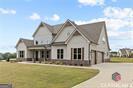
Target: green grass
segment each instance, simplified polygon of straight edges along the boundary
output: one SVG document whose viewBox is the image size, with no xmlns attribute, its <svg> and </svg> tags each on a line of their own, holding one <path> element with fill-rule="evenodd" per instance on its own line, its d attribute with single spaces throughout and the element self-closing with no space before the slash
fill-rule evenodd
<svg viewBox="0 0 133 88">
<path fill-rule="evenodd" d="M 113 57 L 112 59 L 111 57 L 111 62 L 116 63 L 133 63 L 133 58 L 125 58 L 117 57 Z"/>
<path fill-rule="evenodd" d="M 13 84 L 13 88 L 70 88 L 84 81 L 93 77 L 100 72 L 98 71 L 100 70 L 88 69 L 84 69 L 61 67 L 46 66 L 34 65 L 30 65 L 14 63 L 0 62 L 0 83 L 11 83 Z"/>
</svg>

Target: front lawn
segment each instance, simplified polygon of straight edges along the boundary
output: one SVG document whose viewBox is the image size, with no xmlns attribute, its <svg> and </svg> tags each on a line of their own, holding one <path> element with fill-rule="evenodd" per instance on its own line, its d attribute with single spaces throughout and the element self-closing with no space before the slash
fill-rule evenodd
<svg viewBox="0 0 133 88">
<path fill-rule="evenodd" d="M 111 60 L 111 62 L 116 63 L 133 63 L 133 58 L 128 58 L 116 57 L 112 57 Z"/>
<path fill-rule="evenodd" d="M 0 84 L 3 83 L 11 83 L 13 84 L 13 88 L 70 88 L 82 82 L 95 76 L 99 72 L 98 70 L 90 69 L 82 69 L 74 68 L 60 67 L 46 66 L 34 65 L 30 65 L 14 63 L 0 62 Z"/>
</svg>

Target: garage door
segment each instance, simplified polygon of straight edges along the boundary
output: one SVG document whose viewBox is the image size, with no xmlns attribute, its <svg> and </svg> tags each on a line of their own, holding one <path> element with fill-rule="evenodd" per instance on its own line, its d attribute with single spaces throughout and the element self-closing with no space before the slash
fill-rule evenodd
<svg viewBox="0 0 133 88">
<path fill-rule="evenodd" d="M 98 64 L 103 62 L 103 53 L 101 52 L 97 52 L 97 62 Z"/>
<path fill-rule="evenodd" d="M 96 55 L 96 51 L 92 51 L 91 54 L 91 65 L 97 64 Z"/>
</svg>

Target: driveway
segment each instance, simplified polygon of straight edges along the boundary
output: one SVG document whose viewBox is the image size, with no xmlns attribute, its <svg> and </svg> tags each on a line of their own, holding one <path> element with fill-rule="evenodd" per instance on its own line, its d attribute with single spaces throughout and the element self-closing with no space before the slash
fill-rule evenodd
<svg viewBox="0 0 133 88">
<path fill-rule="evenodd" d="M 79 84 L 79 85 L 74 86 L 73 88 L 133 88 L 133 64 L 131 63 L 101 63 L 103 64 L 94 65 L 91 67 L 89 68 L 99 69 L 100 71 L 100 73 L 96 76 L 91 79 Z M 114 73 L 116 72 L 120 73 L 121 77 L 121 80 L 116 82 L 117 81 L 112 80 L 112 74 Z"/>
</svg>

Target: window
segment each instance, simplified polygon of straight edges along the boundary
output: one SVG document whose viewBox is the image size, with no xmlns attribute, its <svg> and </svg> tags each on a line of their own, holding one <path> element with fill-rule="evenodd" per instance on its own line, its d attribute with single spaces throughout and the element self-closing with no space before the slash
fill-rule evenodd
<svg viewBox="0 0 133 88">
<path fill-rule="evenodd" d="M 38 45 L 38 41 L 36 41 L 36 45 Z"/>
<path fill-rule="evenodd" d="M 41 51 L 41 58 L 44 58 L 44 51 Z"/>
<path fill-rule="evenodd" d="M 19 51 L 19 56 L 20 58 L 24 58 L 24 51 Z"/>
<path fill-rule="evenodd" d="M 49 58 L 49 51 L 47 51 L 46 54 L 46 58 Z"/>
<path fill-rule="evenodd" d="M 63 59 L 64 55 L 64 50 L 62 49 L 57 49 L 57 59 Z"/>
<path fill-rule="evenodd" d="M 77 59 L 81 60 L 82 59 L 84 58 L 84 48 L 72 48 L 71 51 L 71 56 L 72 54 L 71 58 L 76 60 Z"/>
<path fill-rule="evenodd" d="M 81 48 L 78 48 L 78 59 L 81 59 Z"/>
</svg>

